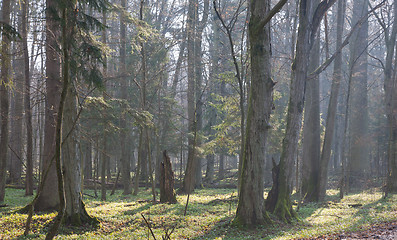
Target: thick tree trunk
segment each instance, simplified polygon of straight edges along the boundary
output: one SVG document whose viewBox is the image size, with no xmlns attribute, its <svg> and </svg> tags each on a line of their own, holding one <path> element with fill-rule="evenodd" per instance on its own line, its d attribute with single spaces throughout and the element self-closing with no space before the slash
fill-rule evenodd
<svg viewBox="0 0 397 240">
<path fill-rule="evenodd" d="M 289 221 L 295 216 L 290 199 L 290 187 L 288 181 L 296 154 L 304 104 L 305 89 L 310 51 L 311 47 L 311 32 L 312 18 L 314 10 L 312 0 L 301 0 L 299 8 L 299 24 L 295 59 L 292 68 L 292 76 L 290 88 L 290 96 L 288 108 L 286 133 L 283 141 L 281 157 L 279 165 L 278 177 L 276 179 L 266 201 L 266 209 L 274 214 L 283 221 Z"/>
<path fill-rule="evenodd" d="M 60 58 L 57 49 L 59 49 L 57 42 L 59 31 L 59 25 L 52 19 L 51 10 L 48 10 L 54 8 L 56 4 L 54 0 L 47 0 L 46 3 L 47 8 L 46 15 L 47 22 L 46 25 L 46 75 L 46 95 L 44 140 L 43 161 L 42 175 L 43 177 L 48 167 L 49 171 L 41 193 L 35 204 L 34 209 L 37 211 L 53 211 L 59 209 L 59 203 L 58 188 L 55 164 L 54 160 L 55 138 L 55 130 L 57 114 L 60 100 Z"/>
<path fill-rule="evenodd" d="M 198 5 L 198 0 L 189 0 L 188 8 L 187 25 L 187 39 L 188 65 L 187 69 L 188 81 L 187 99 L 188 115 L 188 155 L 187 164 L 183 181 L 183 185 L 180 191 L 186 193 L 190 193 L 194 190 L 195 182 L 196 177 L 195 176 L 197 165 L 197 159 L 195 151 L 196 143 L 197 120 L 196 117 L 195 94 L 195 42 L 196 22 L 197 16 L 196 16 Z"/>
<path fill-rule="evenodd" d="M 8 150 L 8 128 L 9 100 L 8 84 L 10 80 L 9 74 L 10 66 L 10 57 L 9 52 L 10 40 L 3 31 L 2 34 L 1 59 L 1 65 L 0 98 L 0 113 L 1 117 L 0 126 L 1 129 L 0 134 L 0 203 L 4 201 L 5 196 L 6 174 L 6 170 Z M 6 24 L 10 24 L 10 0 L 3 0 L 2 5 L 2 21 Z"/>
<path fill-rule="evenodd" d="M 351 74 L 351 96 L 349 120 L 350 138 L 350 154 L 349 174 L 350 172 L 349 185 L 352 188 L 361 188 L 368 175 L 369 165 L 369 161 L 368 130 L 368 110 L 367 69 L 368 63 L 367 56 L 368 34 L 368 21 L 365 21 L 363 25 L 354 33 L 350 42 L 350 57 L 349 62 Z M 364 0 L 360 1 L 354 1 L 353 7 L 352 24 L 356 24 L 360 19 L 368 14 L 368 0 Z"/>
<path fill-rule="evenodd" d="M 397 21 L 394 20 L 392 30 L 388 36 L 386 34 L 385 39 L 387 52 L 386 55 L 386 60 L 384 72 L 385 74 L 385 83 L 384 87 L 385 91 L 385 99 L 389 131 L 388 154 L 388 167 L 386 187 L 386 193 L 393 192 L 397 192 L 397 97 L 396 66 L 394 66 L 394 73 L 393 70 L 393 58 L 395 64 L 397 59 L 397 55 L 395 52 L 397 29 Z M 394 0 L 394 11 L 394 16 L 397 16 L 397 0 Z"/>
<path fill-rule="evenodd" d="M 272 189 L 269 193 L 266 205 L 266 209 L 274 213 L 277 217 L 283 221 L 289 221 L 297 215 L 293 210 L 290 198 L 290 188 L 288 180 L 291 176 L 291 172 L 297 150 L 300 129 L 301 127 L 307 76 L 309 59 L 309 54 L 312 47 L 322 18 L 326 11 L 331 7 L 335 0 L 328 1 L 324 0 L 319 4 L 317 8 L 314 7 L 315 0 L 301 0 L 299 7 L 299 24 L 295 58 L 292 67 L 292 76 L 290 88 L 290 96 L 288 108 L 286 132 L 283 141 L 281 157 L 279 165 L 279 174 L 277 179 L 277 183 L 273 183 Z"/>
<path fill-rule="evenodd" d="M 64 183 L 65 201 L 66 203 L 65 208 L 64 223 L 76 226 L 81 226 L 86 223 L 90 223 L 97 222 L 97 220 L 89 216 L 85 209 L 85 207 L 82 199 L 81 176 L 81 157 L 79 149 L 79 140 L 78 129 L 74 126 L 77 115 L 77 104 L 76 93 L 75 93 L 72 85 L 68 86 L 68 91 L 64 105 L 62 131 L 64 136 L 69 135 L 62 147 L 62 155 L 64 175 Z"/>
<path fill-rule="evenodd" d="M 270 24 L 260 25 L 270 9 L 270 1 L 253 1 L 251 4 L 251 15 L 249 24 L 249 28 L 251 52 L 251 85 L 248 109 L 243 158 L 239 188 L 239 198 L 236 215 L 234 223 L 238 225 L 255 226 L 253 225 L 264 224 L 270 220 L 265 211 L 263 194 L 264 188 L 264 178 L 263 173 L 266 140 L 268 131 L 271 127 L 269 123 L 273 100 L 272 95 L 274 84 L 271 78 L 271 65 L 270 60 L 271 56 L 270 35 Z"/>
<path fill-rule="evenodd" d="M 195 130 L 199 133 L 201 132 L 203 123 L 203 102 L 202 83 L 203 77 L 202 48 L 202 43 L 203 31 L 207 23 L 208 16 L 209 12 L 209 0 L 204 0 L 204 8 L 202 13 L 203 15 L 202 19 L 198 22 L 195 40 L 195 90 L 196 112 L 197 129 Z M 195 188 L 202 188 L 202 160 L 201 156 L 197 156 L 197 166 L 195 175 Z M 201 145 L 201 141 L 199 137 L 196 143 L 197 147 Z M 199 16 L 198 12 L 196 12 L 196 16 Z M 195 9 L 198 11 L 198 8 Z"/>
<path fill-rule="evenodd" d="M 315 78 L 306 83 L 305 109 L 304 114 L 303 139 L 302 172 L 302 178 L 301 195 L 304 199 L 304 201 L 312 202 L 313 201 L 318 201 L 319 184 L 320 152 L 320 107 L 320 99 L 319 76 Z M 308 69 L 311 73 L 320 65 L 320 38 L 318 34 L 317 36 L 310 54 L 310 60 Z M 319 1 L 317 0 L 314 5 L 317 6 Z"/>
<path fill-rule="evenodd" d="M 171 164 L 170 159 L 167 154 L 165 150 L 163 153 L 163 161 L 161 162 L 161 166 L 160 187 L 160 202 L 163 203 L 175 203 L 177 202 L 176 198 L 176 194 L 174 188 L 174 173 L 173 173 Z"/>
</svg>

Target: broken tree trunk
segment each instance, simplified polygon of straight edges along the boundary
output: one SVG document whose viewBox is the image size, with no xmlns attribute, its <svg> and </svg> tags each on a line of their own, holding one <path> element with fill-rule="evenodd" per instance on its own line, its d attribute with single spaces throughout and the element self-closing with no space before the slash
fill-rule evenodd
<svg viewBox="0 0 397 240">
<path fill-rule="evenodd" d="M 160 188 L 160 202 L 163 203 L 175 203 L 177 202 L 176 198 L 176 194 L 174 188 L 174 175 L 171 164 L 169 156 L 167 156 L 167 152 L 165 150 L 163 153 L 163 162 L 161 163 L 161 167 Z"/>
</svg>

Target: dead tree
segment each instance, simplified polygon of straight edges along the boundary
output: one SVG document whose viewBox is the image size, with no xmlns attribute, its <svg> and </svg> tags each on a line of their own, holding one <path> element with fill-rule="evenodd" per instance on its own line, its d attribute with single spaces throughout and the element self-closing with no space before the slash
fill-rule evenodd
<svg viewBox="0 0 397 240">
<path fill-rule="evenodd" d="M 161 163 L 161 167 L 160 188 L 160 202 L 163 203 L 175 203 L 177 202 L 176 198 L 176 194 L 174 188 L 174 172 L 173 172 L 169 156 L 167 156 L 167 154 L 166 150 L 164 150 L 163 155 L 163 162 Z"/>
</svg>

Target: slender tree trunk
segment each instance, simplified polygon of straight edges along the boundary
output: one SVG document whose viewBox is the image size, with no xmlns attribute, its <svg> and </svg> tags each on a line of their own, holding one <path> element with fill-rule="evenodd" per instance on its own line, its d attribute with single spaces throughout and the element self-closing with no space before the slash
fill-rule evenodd
<svg viewBox="0 0 397 240">
<path fill-rule="evenodd" d="M 107 147 L 107 117 L 106 110 L 105 108 L 103 115 L 103 128 L 102 137 L 103 135 L 102 143 L 101 164 L 102 162 L 101 171 L 101 199 L 102 201 L 106 201 L 106 170 L 108 166 Z M 102 42 L 103 44 L 107 44 L 107 31 L 105 28 L 102 32 Z M 107 18 L 105 10 L 102 15 L 103 17 L 103 23 L 106 27 L 107 23 Z M 103 75 L 106 76 L 107 74 L 106 59 L 107 61 L 106 56 L 104 60 L 105 63 L 103 71 Z M 106 95 L 105 92 L 104 92 L 102 96 L 105 102 Z M 106 92 L 106 84 L 105 86 L 105 90 Z"/>
<path fill-rule="evenodd" d="M 2 31 L 1 61 L 1 66 L 0 99 L 1 104 L 0 105 L 1 123 L 0 140 L 0 203 L 4 201 L 5 195 L 6 174 L 6 170 L 8 149 L 8 125 L 9 103 L 9 94 L 7 85 L 10 81 L 9 71 L 10 67 L 10 56 L 9 54 L 10 40 L 6 34 Z M 10 24 L 10 0 L 2 0 L 2 21 L 6 24 Z"/>
<path fill-rule="evenodd" d="M 336 134 L 336 124 L 337 119 L 336 117 L 338 101 L 340 84 L 342 80 L 342 54 L 340 54 L 335 58 L 334 67 L 333 78 L 331 88 L 331 92 L 327 114 L 326 124 L 326 128 L 321 156 L 320 165 L 320 176 L 319 181 L 320 187 L 318 192 L 320 201 L 324 200 L 326 193 L 327 184 L 328 176 L 328 167 L 331 156 L 331 149 L 333 138 Z M 338 0 L 337 24 L 336 45 L 336 49 L 339 49 L 342 45 L 342 40 L 344 25 L 346 4 L 346 0 Z M 335 150 L 334 159 L 338 157 Z"/>
<path fill-rule="evenodd" d="M 13 80 L 13 90 L 11 95 L 10 114 L 10 132 L 12 133 L 9 137 L 9 144 L 11 149 L 10 160 L 10 179 L 11 183 L 18 184 L 18 186 L 21 182 L 22 171 L 23 151 L 22 130 L 23 132 L 23 100 L 24 78 L 24 69 L 23 46 L 23 41 L 22 41 L 15 44 L 18 50 L 18 54 L 14 56 L 13 65 L 13 69 L 15 69 L 15 76 Z M 22 17 L 20 16 L 14 19 L 21 21 Z M 21 33 L 21 25 L 19 25 L 18 29 Z M 22 12 L 17 11 L 18 16 Z"/>
<path fill-rule="evenodd" d="M 31 89 L 29 56 L 27 40 L 28 30 L 27 24 L 29 5 L 29 0 L 24 0 L 22 7 L 22 39 L 23 43 L 24 65 L 24 78 L 25 82 L 24 91 L 24 109 L 25 113 L 26 135 L 26 172 L 25 191 L 25 195 L 33 195 L 33 141 L 32 118 L 32 111 L 30 101 L 31 94 L 30 89 Z"/>
<path fill-rule="evenodd" d="M 120 135 L 121 157 L 122 171 L 123 195 L 127 195 L 132 193 L 131 184 L 130 169 L 130 165 L 126 140 L 126 136 L 128 132 L 127 123 L 126 125 L 126 120 L 127 114 L 123 113 L 120 119 L 120 126 L 121 130 Z M 123 100 L 127 100 L 127 81 L 125 76 L 126 72 L 126 29 L 125 20 L 121 12 L 120 21 L 120 73 L 122 74 L 121 89 L 121 97 Z M 126 11 L 126 0 L 121 0 L 121 8 Z M 127 108 L 126 103 L 122 103 L 122 107 L 124 113 L 126 108 Z"/>
<path fill-rule="evenodd" d="M 301 0 L 299 7 L 299 24 L 295 58 L 292 67 L 292 76 L 290 88 L 290 96 L 288 108 L 286 132 L 283 141 L 281 157 L 280 162 L 278 166 L 277 176 L 272 188 L 268 195 L 266 202 L 266 209 L 272 212 L 280 219 L 287 222 L 296 217 L 296 213 L 292 210 L 292 204 L 290 198 L 290 188 L 288 180 L 290 178 L 297 149 L 300 129 L 301 127 L 307 76 L 309 59 L 309 54 L 314 42 L 322 17 L 329 8 L 336 0 L 328 1 L 324 0 L 319 4 L 317 8 L 314 8 L 314 1 L 310 0 Z"/>
</svg>

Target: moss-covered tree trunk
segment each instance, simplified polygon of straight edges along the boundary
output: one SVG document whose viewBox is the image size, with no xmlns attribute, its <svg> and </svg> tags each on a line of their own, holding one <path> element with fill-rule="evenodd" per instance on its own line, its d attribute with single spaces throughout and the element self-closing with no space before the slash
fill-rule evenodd
<svg viewBox="0 0 397 240">
<path fill-rule="evenodd" d="M 239 188 L 239 199 L 234 224 L 248 226 L 252 226 L 264 224 L 270 221 L 264 207 L 264 200 L 263 196 L 264 188 L 264 182 L 263 169 L 265 161 L 265 148 L 268 132 L 271 127 L 269 123 L 273 100 L 272 95 L 274 84 L 271 78 L 271 65 L 270 24 L 268 24 L 271 18 L 270 12 L 270 1 L 251 1 L 251 15 L 249 23 L 249 28 L 251 52 L 251 86 L 248 105 L 247 123 L 246 127 L 245 140 Z M 285 4 L 285 0 L 280 7 Z"/>
<path fill-rule="evenodd" d="M 281 157 L 279 165 L 279 171 L 271 190 L 266 201 L 266 209 L 274 214 L 282 221 L 288 222 L 297 215 L 292 208 L 292 204 L 290 200 L 290 188 L 288 180 L 291 174 L 293 165 L 296 155 L 299 137 L 302 121 L 303 110 L 309 59 L 309 54 L 314 42 L 316 34 L 320 24 L 322 16 L 336 0 L 324 0 L 319 4 L 317 8 L 312 7 L 316 0 L 301 0 L 299 6 L 299 24 L 295 58 L 292 67 L 292 76 L 290 88 L 290 97 L 288 107 L 286 132 L 283 141 Z"/>
</svg>

